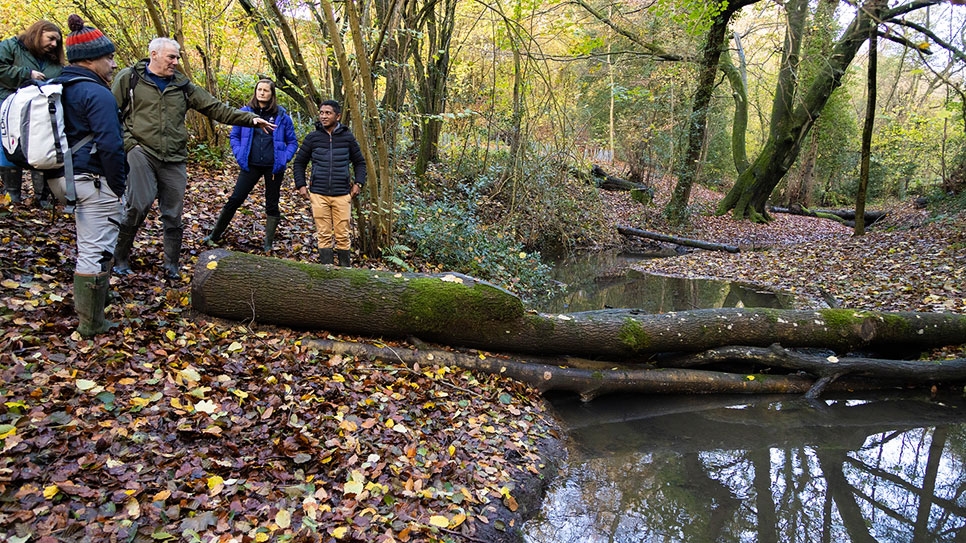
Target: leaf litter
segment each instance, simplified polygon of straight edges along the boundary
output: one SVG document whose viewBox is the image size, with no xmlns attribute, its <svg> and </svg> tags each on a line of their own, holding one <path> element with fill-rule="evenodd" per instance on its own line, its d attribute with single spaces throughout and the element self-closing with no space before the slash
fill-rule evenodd
<svg viewBox="0 0 966 543">
<path fill-rule="evenodd" d="M 513 528 L 525 480 L 538 481 L 547 468 L 540 446 L 559 434 L 535 391 L 513 381 L 425 363 L 419 368 L 320 353 L 302 345 L 311 336 L 283 328 L 226 322 L 191 313 L 188 283 L 163 284 L 160 269 L 160 224 L 152 215 L 135 243 L 135 276 L 111 279 L 116 294 L 107 315 L 120 326 L 89 341 L 74 334 L 71 282 L 74 248 L 73 222 L 65 217 L 0 205 L 0 322 L 4 323 L 0 344 L 0 532 L 8 541 L 492 541 Z M 832 221 L 779 214 L 766 226 L 710 215 L 718 195 L 699 187 L 695 192 L 691 223 L 677 235 L 742 246 L 740 255 L 699 251 L 639 264 L 644 271 L 746 281 L 786 289 L 815 301 L 868 309 L 966 312 L 966 221 L 961 214 L 932 223 L 907 206 L 890 215 L 890 223 L 860 238 Z M 201 242 L 223 203 L 209 195 L 230 193 L 234 178 L 219 172 L 201 172 L 191 177 L 185 209 L 185 266 L 189 271 L 204 248 Z M 314 261 L 311 219 L 298 196 L 282 191 L 283 224 L 276 239 L 274 256 Z M 611 223 L 671 232 L 660 218 L 661 196 L 671 191 L 659 189 L 657 205 L 643 208 L 624 194 L 602 193 Z M 256 189 L 225 235 L 225 244 L 235 250 L 261 252 L 261 196 Z"/>
<path fill-rule="evenodd" d="M 71 294 L 74 247 L 73 220 L 30 208 L 0 206 L 0 239 L 3 243 L 0 294 L 0 533 L 6 541 L 446 541 L 497 540 L 513 531 L 520 519 L 505 503 L 515 504 L 520 482 L 539 478 L 548 468 L 540 443 L 556 440 L 558 430 L 536 391 L 510 380 L 426 363 L 415 369 L 398 364 L 318 353 L 302 343 L 314 335 L 268 326 L 227 322 L 191 312 L 189 283 L 164 284 L 161 274 L 160 224 L 152 214 L 135 243 L 133 276 L 113 279 L 107 317 L 119 326 L 88 341 L 77 335 Z M 184 269 L 189 270 L 205 247 L 200 243 L 223 203 L 205 194 L 229 194 L 234 178 L 205 172 L 191 176 L 186 204 Z M 281 204 L 289 222 L 280 229 L 274 252 L 277 257 L 311 260 L 313 225 L 297 195 L 285 193 Z M 236 250 L 261 252 L 261 196 L 253 194 L 252 213 L 238 213 L 225 239 Z"/>
</svg>

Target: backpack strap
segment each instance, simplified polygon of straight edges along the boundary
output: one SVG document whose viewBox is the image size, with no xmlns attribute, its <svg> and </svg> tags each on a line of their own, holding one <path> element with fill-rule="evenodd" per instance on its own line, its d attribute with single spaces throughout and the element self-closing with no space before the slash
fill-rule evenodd
<svg viewBox="0 0 966 543">
<path fill-rule="evenodd" d="M 122 123 L 126 121 L 127 117 L 133 112 L 134 90 L 141 78 L 136 65 L 130 68 L 131 74 L 130 74 L 128 90 L 120 107 L 120 118 Z M 193 84 L 189 81 L 178 87 L 182 92 L 184 96 L 187 105 L 189 101 L 189 87 Z"/>
<path fill-rule="evenodd" d="M 72 159 L 72 155 L 89 142 L 93 140 L 93 133 L 89 133 L 84 137 L 69 148 L 68 152 L 64 153 L 61 147 L 59 138 L 56 138 L 56 146 L 58 158 L 62 158 L 64 166 L 66 197 L 65 212 L 69 214 L 73 214 L 76 203 L 76 187 L 74 181 L 74 176 Z M 66 80 L 57 80 L 65 89 L 67 85 L 82 81 L 97 83 L 95 80 L 87 77 L 79 77 Z M 56 124 L 55 111 L 52 102 L 49 106 L 49 110 L 51 114 L 51 122 L 56 134 Z"/>
<path fill-rule="evenodd" d="M 122 104 L 120 108 L 120 120 L 123 123 L 131 113 L 133 109 L 134 90 L 140 80 L 136 65 L 131 67 L 131 72 L 129 80 L 129 87 Z"/>
</svg>

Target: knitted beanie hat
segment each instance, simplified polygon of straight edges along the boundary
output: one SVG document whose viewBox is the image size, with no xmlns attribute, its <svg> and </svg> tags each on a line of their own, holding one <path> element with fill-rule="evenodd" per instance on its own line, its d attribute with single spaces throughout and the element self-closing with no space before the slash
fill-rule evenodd
<svg viewBox="0 0 966 543">
<path fill-rule="evenodd" d="M 85 26 L 83 20 L 77 14 L 71 14 L 68 19 L 68 27 L 71 32 L 65 37 L 65 43 L 67 60 L 72 63 L 77 61 L 95 59 L 114 53 L 116 49 L 113 43 L 99 30 L 91 27 Z"/>
</svg>

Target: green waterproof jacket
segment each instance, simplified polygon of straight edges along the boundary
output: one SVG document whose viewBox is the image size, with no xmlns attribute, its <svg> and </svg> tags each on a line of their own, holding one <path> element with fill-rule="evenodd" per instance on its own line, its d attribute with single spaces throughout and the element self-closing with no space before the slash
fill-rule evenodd
<svg viewBox="0 0 966 543">
<path fill-rule="evenodd" d="M 193 109 L 215 121 L 232 125 L 252 127 L 256 115 L 225 105 L 205 90 L 191 82 L 183 73 L 175 71 L 174 79 L 162 91 L 146 74 L 147 58 L 133 66 L 123 69 L 115 76 L 112 91 L 121 110 L 124 130 L 125 152 L 139 144 L 149 155 L 164 162 L 183 162 L 187 160 L 187 147 L 188 137 L 185 118 L 188 109 Z M 136 70 L 137 74 L 131 94 L 132 70 Z"/>
<path fill-rule="evenodd" d="M 0 102 L 15 91 L 19 86 L 31 79 L 31 71 L 35 70 L 44 73 L 48 80 L 60 75 L 63 68 L 61 65 L 52 62 L 39 60 L 30 52 L 19 38 L 13 37 L 0 41 Z"/>
</svg>

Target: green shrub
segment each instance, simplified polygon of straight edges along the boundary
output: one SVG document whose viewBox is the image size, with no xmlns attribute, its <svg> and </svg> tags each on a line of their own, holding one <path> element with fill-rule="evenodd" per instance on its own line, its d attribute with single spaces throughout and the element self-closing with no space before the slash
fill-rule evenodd
<svg viewBox="0 0 966 543">
<path fill-rule="evenodd" d="M 400 246 L 409 247 L 418 258 L 434 263 L 443 269 L 462 273 L 491 282 L 516 293 L 524 298 L 530 298 L 549 292 L 555 286 L 550 268 L 541 262 L 539 253 L 527 252 L 521 243 L 515 240 L 511 232 L 506 232 L 497 227 L 483 225 L 478 221 L 476 200 L 466 194 L 458 195 L 446 190 L 440 193 L 420 194 L 412 183 L 400 187 L 401 196 L 396 201 L 403 202 L 398 209 L 396 230 Z"/>
</svg>

